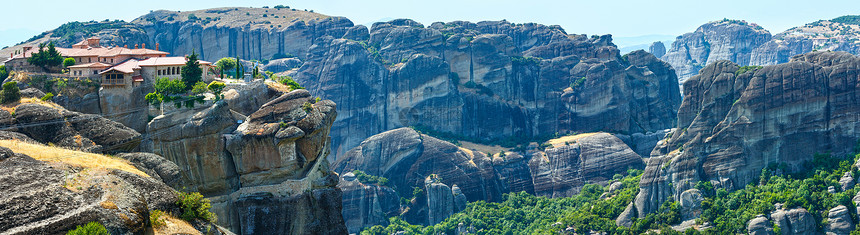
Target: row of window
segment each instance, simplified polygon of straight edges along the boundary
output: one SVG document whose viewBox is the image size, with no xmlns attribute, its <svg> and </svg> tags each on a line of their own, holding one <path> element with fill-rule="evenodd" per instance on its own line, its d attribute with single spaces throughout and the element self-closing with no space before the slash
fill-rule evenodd
<svg viewBox="0 0 860 235">
<path fill-rule="evenodd" d="M 177 75 L 181 73 L 181 68 L 179 67 L 170 67 L 170 68 L 159 70 L 157 71 L 157 75 L 161 76 L 162 75 Z"/>
<path fill-rule="evenodd" d="M 73 72 L 73 75 L 77 76 L 81 76 L 83 75 L 83 71 L 79 70 L 75 71 L 71 71 Z M 100 71 L 101 70 L 92 70 L 93 74 L 93 75 L 97 75 Z"/>
<path fill-rule="evenodd" d="M 100 59 L 96 61 L 106 63 L 108 62 L 108 58 L 98 58 Z M 77 59 L 78 64 L 79 63 L 83 62 L 83 58 L 81 58 Z M 108 63 L 112 64 L 114 63 L 114 59 L 112 58 L 110 58 L 109 60 L 110 62 Z M 92 58 L 87 58 L 88 62 L 88 63 L 92 63 Z"/>
<path fill-rule="evenodd" d="M 110 74 L 106 74 L 104 79 L 103 84 L 124 84 L 124 74 L 112 73 Z"/>
</svg>

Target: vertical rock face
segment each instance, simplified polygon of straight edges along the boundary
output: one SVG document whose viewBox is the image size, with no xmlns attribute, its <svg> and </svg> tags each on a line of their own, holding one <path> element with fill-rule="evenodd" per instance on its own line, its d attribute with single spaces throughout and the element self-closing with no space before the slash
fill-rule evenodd
<svg viewBox="0 0 860 235">
<path fill-rule="evenodd" d="M 609 36 L 587 38 L 582 35 L 569 35 L 556 26 L 532 24 L 514 24 L 504 21 L 435 23 L 427 28 L 413 21 L 404 19 L 374 24 L 369 33 L 369 42 L 323 37 L 310 49 L 305 63 L 294 76 L 300 83 L 307 84 L 308 89 L 338 102 L 343 112 L 333 128 L 334 151 L 340 156 L 372 134 L 403 126 L 424 126 L 435 130 L 489 140 L 513 136 L 537 136 L 555 133 L 584 132 L 599 130 L 630 133 L 660 130 L 670 126 L 680 99 L 674 94 L 676 78 L 669 65 L 642 51 L 635 52 L 621 59 Z"/>
<path fill-rule="evenodd" d="M 791 210 L 779 209 L 771 213 L 771 217 L 776 225 L 780 227 L 782 231 L 782 234 L 796 234 L 809 235 L 818 234 L 815 219 L 806 209 L 802 208 L 789 209 Z"/>
<path fill-rule="evenodd" d="M 827 218 L 828 220 L 828 224 L 826 230 L 827 234 L 839 235 L 850 234 L 854 229 L 854 222 L 849 213 L 848 208 L 842 205 L 836 207 L 829 210 Z"/>
<path fill-rule="evenodd" d="M 661 141 L 646 161 L 647 167 L 640 183 L 641 189 L 635 200 L 635 206 L 641 216 L 655 211 L 662 202 L 669 198 L 677 200 L 681 193 L 700 181 L 711 181 L 715 186 L 731 190 L 739 188 L 755 180 L 763 168 L 772 163 L 787 164 L 789 172 L 803 170 L 802 163 L 812 158 L 817 152 L 831 152 L 839 156 L 851 150 L 855 143 L 858 123 L 854 118 L 860 111 L 860 103 L 854 97 L 859 91 L 857 85 L 860 81 L 860 58 L 843 52 L 815 52 L 793 57 L 792 62 L 740 73 L 736 64 L 726 61 L 711 64 L 685 83 L 685 97 L 678 114 L 678 126 L 668 139 Z"/>
<path fill-rule="evenodd" d="M 355 175 L 351 171 L 343 174 L 337 187 L 343 191 L 343 217 L 349 233 L 359 233 L 361 229 L 375 225 L 388 225 L 388 218 L 399 215 L 400 211 L 399 195 L 391 188 L 384 186 L 369 184 L 363 184 L 356 179 Z"/>
<path fill-rule="evenodd" d="M 385 177 L 399 197 L 408 198 L 412 195 L 416 197 L 409 210 L 404 212 L 406 220 L 413 223 L 432 224 L 442 220 L 464 208 L 469 200 L 499 201 L 503 193 L 524 191 L 542 196 L 563 197 L 577 193 L 584 184 L 593 183 L 604 184 L 616 174 L 625 172 L 631 168 L 641 169 L 644 165 L 641 157 L 615 136 L 604 133 L 584 134 L 568 141 L 569 145 L 562 142 L 544 151 L 531 151 L 526 155 L 516 152 L 492 155 L 459 147 L 455 145 L 417 132 L 409 128 L 399 128 L 370 137 L 333 164 L 333 170 L 349 175 L 352 170 L 360 170 L 370 175 Z M 373 212 L 373 208 L 351 206 L 348 213 L 346 205 L 344 214 L 359 214 L 366 215 Z M 345 199 L 344 204 L 355 205 L 355 201 L 370 202 L 381 194 L 363 194 L 361 199 Z M 422 188 L 426 194 L 413 195 L 414 187 Z M 341 182 L 342 189 L 354 187 Z"/>
<path fill-rule="evenodd" d="M 660 58 L 666 54 L 666 50 L 665 46 L 662 42 L 658 41 L 652 43 L 649 48 L 649 53 L 653 54 L 655 57 Z"/>
<path fill-rule="evenodd" d="M 694 32 L 679 36 L 672 46 L 661 59 L 671 64 L 674 68 L 682 84 L 688 78 L 698 74 L 699 70 L 711 63 L 721 60 L 730 60 L 742 66 L 750 65 L 751 52 L 759 46 L 771 40 L 771 33 L 755 24 L 734 20 L 722 20 L 720 21 L 710 22 L 701 26 Z"/>
<path fill-rule="evenodd" d="M 758 215 L 749 221 L 747 228 L 749 235 L 774 235 L 773 227 L 771 224 L 769 219 L 763 215 Z"/>
<path fill-rule="evenodd" d="M 213 210 L 219 217 L 219 223 L 240 234 L 343 234 L 347 233 L 341 213 L 341 190 L 337 188 L 338 178 L 328 167 L 326 157 L 330 151 L 329 131 L 336 115 L 335 104 L 328 100 L 317 101 L 305 90 L 296 90 L 269 101 L 247 117 L 231 110 L 226 101 L 218 102 L 210 107 L 175 112 L 165 116 L 159 116 L 149 124 L 152 151 L 166 157 L 176 163 L 190 182 L 190 186 L 198 190 L 213 201 Z"/>
</svg>

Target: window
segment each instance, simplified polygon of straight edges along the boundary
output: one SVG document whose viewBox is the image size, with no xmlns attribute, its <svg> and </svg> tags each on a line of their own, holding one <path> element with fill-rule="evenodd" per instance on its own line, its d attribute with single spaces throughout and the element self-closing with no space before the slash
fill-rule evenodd
<svg viewBox="0 0 860 235">
<path fill-rule="evenodd" d="M 91 58 L 88 58 L 88 62 L 92 62 Z"/>
<path fill-rule="evenodd" d="M 112 74 L 106 74 L 105 77 L 104 84 L 124 84 L 124 74 L 114 73 L 110 73 Z"/>
<path fill-rule="evenodd" d="M 157 70 L 157 75 L 160 76 L 162 75 L 161 70 Z"/>
<path fill-rule="evenodd" d="M 111 65 L 112 63 L 113 65 L 114 61 L 113 57 L 110 61 Z"/>
</svg>

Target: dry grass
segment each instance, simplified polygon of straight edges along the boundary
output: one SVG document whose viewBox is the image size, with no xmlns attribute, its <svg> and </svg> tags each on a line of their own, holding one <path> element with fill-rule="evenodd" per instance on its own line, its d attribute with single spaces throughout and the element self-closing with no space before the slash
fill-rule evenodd
<svg viewBox="0 0 860 235">
<path fill-rule="evenodd" d="M 573 143 L 580 139 L 598 134 L 600 132 L 597 132 L 593 133 L 586 133 L 574 135 L 566 136 L 554 139 L 549 140 L 548 143 L 549 143 L 554 147 L 558 147 L 566 145 L 568 142 Z"/>
<path fill-rule="evenodd" d="M 164 226 L 153 227 L 153 234 L 157 235 L 166 234 L 164 235 L 181 234 L 186 234 L 201 235 L 202 233 L 195 229 L 191 224 L 186 221 L 177 218 L 172 216 L 165 212 L 161 217 L 164 223 Z"/>
<path fill-rule="evenodd" d="M 282 92 L 287 93 L 291 91 L 290 87 L 287 86 L 278 82 L 270 81 L 272 80 L 268 80 L 264 82 L 269 88 Z"/>
<path fill-rule="evenodd" d="M 502 151 L 506 151 L 506 152 L 510 151 L 511 148 L 506 148 L 499 145 L 487 145 L 481 144 L 465 141 L 459 141 L 461 145 L 462 148 L 479 151 L 485 153 L 497 154 L 498 153 Z"/>
<path fill-rule="evenodd" d="M 0 109 L 4 110 L 11 113 L 14 113 L 17 107 L 23 104 L 35 104 L 44 106 L 49 107 L 60 110 L 65 109 L 61 107 L 61 106 L 49 101 L 42 101 L 41 99 L 28 97 L 26 98 L 21 98 L 21 100 L 17 102 L 6 104 L 4 104 L 0 105 Z"/>
<path fill-rule="evenodd" d="M 47 146 L 39 144 L 33 144 L 15 140 L 0 140 L 0 146 L 8 148 L 14 152 L 24 154 L 41 161 L 52 162 L 60 162 L 79 167 L 99 169 L 114 169 L 121 170 L 149 178 L 147 174 L 137 169 L 125 160 L 103 155 Z"/>
</svg>

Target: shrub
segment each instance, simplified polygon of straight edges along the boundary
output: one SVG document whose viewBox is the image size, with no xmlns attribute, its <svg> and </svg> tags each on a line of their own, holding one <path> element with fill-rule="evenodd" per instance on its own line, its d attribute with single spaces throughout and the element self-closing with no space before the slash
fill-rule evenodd
<svg viewBox="0 0 860 235">
<path fill-rule="evenodd" d="M 202 94 L 208 92 L 207 84 L 201 81 L 195 83 L 191 91 L 194 94 Z"/>
<path fill-rule="evenodd" d="M 158 210 L 153 210 L 151 211 L 150 212 L 150 222 L 153 228 L 158 228 L 166 225 L 164 215 L 165 217 L 166 213 L 162 211 Z"/>
<path fill-rule="evenodd" d="M 201 19 L 194 14 L 190 14 L 189 16 L 188 14 L 188 20 L 199 20 Z"/>
<path fill-rule="evenodd" d="M 763 68 L 763 66 L 742 66 L 744 67 L 740 67 L 735 73 L 736 76 L 748 72 L 753 72 L 758 70 L 759 69 Z"/>
<path fill-rule="evenodd" d="M 210 200 L 203 197 L 199 192 L 195 192 L 191 193 L 180 192 L 178 204 L 181 208 L 182 213 L 180 218 L 187 221 L 198 219 L 214 223 L 217 221 L 216 215 L 208 210 L 211 208 Z"/>
<path fill-rule="evenodd" d="M 282 78 L 280 82 L 281 83 L 288 86 L 293 90 L 302 89 L 306 89 L 292 79 L 292 77 L 288 76 L 286 76 Z"/>
<path fill-rule="evenodd" d="M 194 50 L 190 56 L 186 56 L 187 61 L 181 69 L 181 76 L 182 80 L 186 85 L 185 90 L 191 90 L 194 84 L 201 81 L 203 72 L 201 68 L 198 59 L 198 54 Z"/>
<path fill-rule="evenodd" d="M 47 93 L 42 97 L 41 98 L 42 101 L 51 101 L 53 99 L 54 95 L 55 94 L 53 94 L 49 92 L 50 93 Z"/>
<path fill-rule="evenodd" d="M 310 113 L 313 109 L 313 107 L 311 103 L 309 102 L 305 102 L 302 106 L 302 108 L 305 112 Z"/>
<path fill-rule="evenodd" d="M 109 235 L 108 231 L 107 230 L 103 225 L 98 222 L 90 222 L 83 226 L 78 225 L 76 229 L 67 232 L 66 235 Z"/>
<path fill-rule="evenodd" d="M 212 81 L 208 86 L 207 89 L 213 92 L 214 95 L 216 100 L 219 100 L 223 98 L 223 95 L 221 94 L 226 85 L 224 83 L 216 81 Z"/>
<path fill-rule="evenodd" d="M 585 82 L 587 80 L 586 77 L 582 77 L 571 83 L 570 87 L 575 89 L 581 87 Z"/>
<path fill-rule="evenodd" d="M 74 58 L 65 58 L 63 61 L 63 66 L 66 67 L 74 66 L 76 63 L 76 62 Z"/>
<path fill-rule="evenodd" d="M 388 182 L 388 178 L 370 175 L 369 175 L 360 170 L 356 170 L 352 172 L 355 174 L 357 180 L 363 184 L 376 184 L 381 186 L 385 186 Z"/>
<path fill-rule="evenodd" d="M 5 80 L 9 75 L 9 74 L 5 66 L 6 65 L 0 65 L 0 81 Z"/>
<path fill-rule="evenodd" d="M 11 82 L 4 83 L 2 87 L 2 91 L 0 91 L 0 103 L 6 104 L 16 102 L 20 100 L 20 92 L 16 82 L 15 81 L 11 81 Z"/>
</svg>

